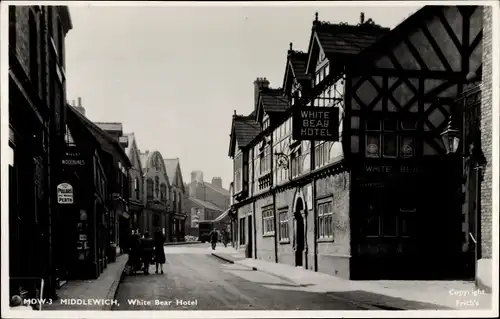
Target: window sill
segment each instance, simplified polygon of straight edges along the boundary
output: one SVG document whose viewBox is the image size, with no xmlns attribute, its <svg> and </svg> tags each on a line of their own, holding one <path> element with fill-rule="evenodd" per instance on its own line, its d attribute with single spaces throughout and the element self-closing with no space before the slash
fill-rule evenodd
<svg viewBox="0 0 500 319">
<path fill-rule="evenodd" d="M 274 237 L 275 235 L 275 234 L 273 231 L 272 233 L 271 232 L 263 234 L 263 237 Z"/>
<path fill-rule="evenodd" d="M 332 237 L 328 237 L 330 238 L 318 238 L 317 241 L 319 243 L 323 243 L 334 242 L 334 238 Z"/>
<path fill-rule="evenodd" d="M 290 244 L 290 240 L 288 239 L 286 240 L 280 240 L 280 242 L 279 242 L 281 245 Z"/>
</svg>

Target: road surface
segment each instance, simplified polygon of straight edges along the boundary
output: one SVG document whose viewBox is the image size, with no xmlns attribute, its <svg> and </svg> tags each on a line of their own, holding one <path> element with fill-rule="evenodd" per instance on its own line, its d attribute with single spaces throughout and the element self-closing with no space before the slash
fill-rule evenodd
<svg viewBox="0 0 500 319">
<path fill-rule="evenodd" d="M 120 285 L 117 294 L 118 305 L 113 310 L 361 310 L 352 304 L 335 299 L 323 293 L 307 292 L 292 282 L 259 271 L 255 271 L 236 264 L 229 264 L 211 255 L 207 243 L 197 245 L 165 246 L 167 262 L 164 266 L 165 275 L 155 274 L 153 265 L 150 275 L 139 274 L 126 276 Z"/>
</svg>

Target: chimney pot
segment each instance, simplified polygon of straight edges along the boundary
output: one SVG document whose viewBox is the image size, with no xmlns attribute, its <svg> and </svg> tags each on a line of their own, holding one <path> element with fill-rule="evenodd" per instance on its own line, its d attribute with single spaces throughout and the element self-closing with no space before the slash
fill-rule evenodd
<svg viewBox="0 0 500 319">
<path fill-rule="evenodd" d="M 78 97 L 78 106 L 81 107 L 82 105 L 82 98 L 80 97 Z"/>
</svg>

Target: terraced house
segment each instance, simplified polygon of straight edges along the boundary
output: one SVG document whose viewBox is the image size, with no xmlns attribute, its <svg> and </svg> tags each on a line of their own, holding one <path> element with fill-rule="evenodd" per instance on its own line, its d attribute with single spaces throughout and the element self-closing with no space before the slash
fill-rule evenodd
<svg viewBox="0 0 500 319">
<path fill-rule="evenodd" d="M 461 278 L 474 276 L 472 253 L 468 240 L 469 226 L 461 192 L 462 157 L 449 155 L 444 133 L 459 110 L 454 100 L 468 88 L 467 74 L 481 72 L 482 54 L 482 6 L 425 6 L 392 30 L 376 24 L 362 14 L 358 25 L 336 24 L 314 20 L 307 53 L 289 49 L 282 88 L 271 88 L 268 80 L 259 78 L 255 83 L 255 106 L 249 115 L 233 115 L 229 153 L 234 162 L 233 198 L 232 213 L 237 236 L 237 248 L 246 252 L 247 257 L 292 265 L 351 279 L 441 279 L 447 277 Z M 338 141 L 298 140 L 292 139 L 294 110 L 309 107 L 337 108 L 339 116 Z"/>
</svg>

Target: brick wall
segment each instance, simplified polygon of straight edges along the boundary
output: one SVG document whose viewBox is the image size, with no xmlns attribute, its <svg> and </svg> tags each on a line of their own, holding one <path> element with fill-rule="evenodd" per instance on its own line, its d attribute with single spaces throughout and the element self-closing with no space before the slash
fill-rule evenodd
<svg viewBox="0 0 500 319">
<path fill-rule="evenodd" d="M 485 6 L 483 18 L 483 60 L 482 93 L 481 118 L 480 124 L 481 134 L 481 147 L 487 162 L 483 170 L 483 178 L 481 184 L 481 251 L 482 258 L 492 258 L 492 164 L 492 67 L 492 7 Z"/>
<path fill-rule="evenodd" d="M 350 235 L 349 200 L 350 188 L 350 177 L 349 173 L 345 172 L 330 176 L 316 181 L 316 200 L 330 196 L 333 202 L 333 240 L 328 240 L 318 243 L 318 271 L 347 278 L 349 278 Z"/>
<path fill-rule="evenodd" d="M 275 240 L 274 235 L 263 235 L 263 220 L 262 215 L 263 207 L 266 208 L 272 207 L 273 201 L 273 196 L 269 195 L 269 196 L 259 199 L 255 203 L 255 218 L 256 238 L 255 242 L 257 251 L 257 259 L 265 261 L 274 262 L 275 260 Z M 275 224 L 275 229 L 276 231 L 276 222 Z M 277 232 L 275 231 L 275 236 Z"/>
<path fill-rule="evenodd" d="M 277 250 L 278 248 L 278 262 L 284 264 L 295 266 L 295 256 L 293 247 L 294 225 L 293 223 L 294 219 L 294 211 L 293 202 L 296 189 L 293 188 L 276 194 L 276 235 L 278 239 Z M 289 241 L 280 241 L 279 232 L 280 228 L 279 217 L 279 213 L 283 212 L 287 210 L 288 216 L 288 227 Z"/>
</svg>

